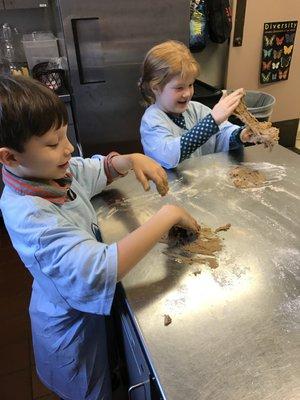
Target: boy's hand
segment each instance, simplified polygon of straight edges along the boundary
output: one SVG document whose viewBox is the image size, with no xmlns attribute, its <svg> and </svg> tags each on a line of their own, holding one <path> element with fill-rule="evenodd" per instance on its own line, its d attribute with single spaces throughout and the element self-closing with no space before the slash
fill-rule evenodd
<svg viewBox="0 0 300 400">
<path fill-rule="evenodd" d="M 145 191 L 147 191 L 150 189 L 149 180 L 151 180 L 155 183 L 157 190 L 160 194 L 162 196 L 166 195 L 169 189 L 167 175 L 163 168 L 156 162 L 150 158 L 144 155 L 137 153 L 132 154 L 128 155 L 131 161 L 132 168 L 134 171 L 137 179 L 142 185 Z"/>
<path fill-rule="evenodd" d="M 184 209 L 180 207 L 178 207 L 180 212 L 180 218 L 179 222 L 175 225 L 190 231 L 189 230 L 197 234 L 198 235 L 199 234 L 201 229 L 200 226 L 194 218 Z"/>
<path fill-rule="evenodd" d="M 244 89 L 240 88 L 240 89 L 236 90 L 228 95 L 225 92 L 222 97 L 219 101 L 213 108 L 211 112 L 211 114 L 217 125 L 218 124 L 219 125 L 228 119 L 228 118 L 233 112 L 235 110 L 244 94 L 245 94 Z"/>
<path fill-rule="evenodd" d="M 135 230 L 126 236 L 117 243 L 118 251 L 118 268 L 117 279 L 120 279 L 149 252 L 162 237 L 165 234 L 175 225 L 182 227 L 198 236 L 200 228 L 197 222 L 182 208 L 176 205 L 166 204 L 159 209 L 150 219 Z M 138 165 L 141 159 L 138 159 L 133 154 L 133 163 Z M 141 162 L 144 163 L 145 159 Z"/>
<path fill-rule="evenodd" d="M 201 229 L 200 226 L 194 218 L 183 208 L 179 206 L 175 205 L 167 204 L 161 210 L 161 212 L 169 213 L 173 216 L 175 216 L 176 220 L 175 224 L 172 226 L 177 226 L 186 229 L 187 231 L 191 231 L 196 234 L 198 235 L 199 234 Z"/>
</svg>

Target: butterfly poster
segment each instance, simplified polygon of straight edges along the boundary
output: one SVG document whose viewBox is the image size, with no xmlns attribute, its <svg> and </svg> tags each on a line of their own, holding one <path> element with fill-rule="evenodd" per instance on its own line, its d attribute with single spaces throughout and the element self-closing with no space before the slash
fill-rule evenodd
<svg viewBox="0 0 300 400">
<path fill-rule="evenodd" d="M 295 43 L 294 43 L 298 21 L 285 21 L 283 22 L 272 22 L 264 23 L 262 54 L 260 73 L 260 83 L 264 84 L 283 81 L 288 79 L 290 66 Z"/>
</svg>

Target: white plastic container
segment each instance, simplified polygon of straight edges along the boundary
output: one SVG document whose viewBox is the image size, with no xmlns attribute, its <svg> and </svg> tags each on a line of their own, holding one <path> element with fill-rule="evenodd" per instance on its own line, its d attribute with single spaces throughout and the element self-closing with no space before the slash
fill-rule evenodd
<svg viewBox="0 0 300 400">
<path fill-rule="evenodd" d="M 51 61 L 59 57 L 57 42 L 57 38 L 50 32 L 34 32 L 32 33 L 23 35 L 23 39 L 22 41 L 28 65 L 31 71 L 36 64 L 43 62 Z"/>
</svg>

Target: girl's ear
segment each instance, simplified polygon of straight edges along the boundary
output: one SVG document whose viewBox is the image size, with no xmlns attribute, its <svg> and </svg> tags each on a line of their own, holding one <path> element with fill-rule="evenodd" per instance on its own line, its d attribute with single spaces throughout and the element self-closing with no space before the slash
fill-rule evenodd
<svg viewBox="0 0 300 400">
<path fill-rule="evenodd" d="M 6 147 L 2 147 L 1 149 L 0 147 L 0 162 L 4 165 L 11 167 L 16 167 L 20 164 L 19 163 L 17 160 L 16 153 L 17 153 L 16 151 Z"/>
<path fill-rule="evenodd" d="M 160 92 L 160 90 L 158 84 L 152 83 L 150 83 L 150 88 L 155 95 L 159 94 Z"/>
</svg>

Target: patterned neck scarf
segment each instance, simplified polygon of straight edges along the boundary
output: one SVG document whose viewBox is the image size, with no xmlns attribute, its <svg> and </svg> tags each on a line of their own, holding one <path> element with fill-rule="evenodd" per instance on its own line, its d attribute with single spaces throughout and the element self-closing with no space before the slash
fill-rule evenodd
<svg viewBox="0 0 300 400">
<path fill-rule="evenodd" d="M 21 195 L 25 195 L 38 196 L 58 205 L 61 205 L 71 200 L 68 194 L 73 178 L 71 173 L 66 173 L 64 177 L 60 179 L 50 180 L 45 180 L 41 179 L 33 180 L 25 179 L 15 175 L 9 171 L 3 166 L 2 171 L 2 176 L 4 184 L 11 188 L 14 191 Z"/>
</svg>

